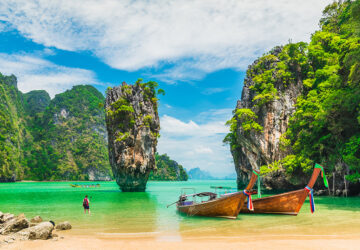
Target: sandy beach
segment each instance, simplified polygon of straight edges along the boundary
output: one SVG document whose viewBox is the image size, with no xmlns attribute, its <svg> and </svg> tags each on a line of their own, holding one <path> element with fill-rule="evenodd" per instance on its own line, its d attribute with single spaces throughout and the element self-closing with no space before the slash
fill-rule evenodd
<svg viewBox="0 0 360 250">
<path fill-rule="evenodd" d="M 93 249 L 238 249 L 242 248 L 251 249 L 359 249 L 360 243 L 360 235 L 348 235 L 344 236 L 328 235 L 311 235 L 307 236 L 303 235 L 277 235 L 262 237 L 260 235 L 256 237 L 253 236 L 249 237 L 244 236 L 234 237 L 223 237 L 209 238 L 189 237 L 184 239 L 174 236 L 153 236 L 149 237 L 145 236 L 127 237 L 116 235 L 101 235 L 97 236 L 83 235 L 73 235 L 69 232 L 61 233 L 55 232 L 60 236 L 54 239 L 18 242 L 1 246 L 5 249 L 50 249 L 54 250 L 59 249 L 87 249 L 85 250 Z"/>
<path fill-rule="evenodd" d="M 92 233 L 80 232 L 75 230 L 63 231 L 54 230 L 53 234 L 58 236 L 52 239 L 46 240 L 24 241 L 20 241 L 6 245 L 0 245 L 5 249 L 47 249 L 58 250 L 71 249 L 83 250 L 96 249 L 278 249 L 360 249 L 360 233 L 356 228 L 353 232 L 333 233 L 326 234 L 320 230 L 318 234 L 307 234 L 304 232 L 295 233 L 291 232 L 287 233 L 281 233 L 277 232 L 273 234 L 266 233 L 252 234 L 245 232 L 236 236 L 223 234 L 222 236 L 197 233 L 189 234 L 185 234 L 170 232 L 153 232 L 131 233 Z"/>
</svg>

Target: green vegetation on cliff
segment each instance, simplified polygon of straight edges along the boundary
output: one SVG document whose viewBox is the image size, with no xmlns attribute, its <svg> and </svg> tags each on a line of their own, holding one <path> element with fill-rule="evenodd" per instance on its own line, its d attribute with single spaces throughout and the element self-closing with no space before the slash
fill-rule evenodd
<svg viewBox="0 0 360 250">
<path fill-rule="evenodd" d="M 160 127 L 160 122 L 158 114 L 158 101 L 156 94 L 157 83 L 152 81 L 144 83 L 140 79 L 133 84 L 128 84 L 124 82 L 119 86 L 114 87 L 107 90 L 105 103 L 106 119 L 109 147 L 109 158 L 113 173 L 117 183 L 122 191 L 127 192 L 141 192 L 145 191 L 147 182 L 152 171 L 156 169 L 156 159 L 155 155 Z M 173 178 L 170 169 L 165 169 L 166 163 L 159 163 L 160 172 L 154 174 L 155 178 L 161 177 L 169 178 Z M 161 173 L 163 167 L 165 172 Z"/>
<path fill-rule="evenodd" d="M 157 169 L 150 174 L 149 178 L 150 180 L 165 181 L 186 181 L 188 180 L 188 176 L 184 168 L 179 164 L 175 161 L 170 159 L 166 154 L 160 155 L 156 153 L 155 157 L 156 161 L 156 167 Z"/>
<path fill-rule="evenodd" d="M 307 62 L 309 71 L 303 79 L 304 87 L 303 94 L 297 99 L 296 110 L 289 123 L 289 127 L 284 137 L 288 140 L 285 146 L 290 148 L 293 153 L 287 156 L 283 161 L 283 165 L 289 174 L 295 173 L 299 169 L 307 173 L 311 171 L 314 162 L 318 162 L 330 167 L 329 171 L 334 171 L 336 167 L 345 168 L 346 178 L 352 182 L 357 182 L 360 177 L 360 83 L 360 40 L 358 27 L 360 23 L 360 1 L 348 2 L 341 4 L 335 2 L 324 10 L 324 17 L 321 21 L 321 30 L 314 34 L 307 49 Z"/>
<path fill-rule="evenodd" d="M 43 112 L 50 103 L 51 99 L 49 95 L 46 91 L 42 90 L 34 90 L 27 93 L 23 94 L 26 113 L 31 117 L 41 112 Z"/>
<path fill-rule="evenodd" d="M 57 95 L 52 101 L 46 91 L 32 91 L 23 95 L 17 88 L 15 76 L 4 76 L 0 74 L 0 177 L 0 181 L 9 181 L 26 179 L 37 180 L 65 180 L 111 179 L 111 172 L 108 157 L 106 132 L 105 127 L 105 114 L 102 106 L 104 102 L 104 96 L 92 86 L 76 86 L 64 93 Z"/>
<path fill-rule="evenodd" d="M 232 147 L 236 147 L 236 132 L 238 124 L 241 126 L 245 133 L 249 132 L 250 131 L 261 132 L 263 131 L 263 127 L 255 121 L 258 118 L 256 114 L 250 109 L 237 109 L 234 113 L 234 117 L 228 121 L 227 120 L 226 125 L 230 127 L 230 133 L 227 134 L 223 141 L 225 143 L 229 143 Z"/>
<path fill-rule="evenodd" d="M 106 108 L 106 114 L 109 122 L 118 124 L 119 128 L 123 131 L 117 131 L 117 143 L 126 140 L 130 135 L 127 131 L 132 128 L 135 124 L 140 127 L 144 126 L 149 128 L 156 127 L 154 122 L 154 118 L 150 115 L 146 115 L 142 114 L 142 113 L 135 118 L 135 112 L 134 108 L 130 102 L 130 100 L 135 93 L 133 93 L 133 88 L 129 85 L 123 82 L 121 87 L 121 91 L 124 95 L 116 100 L 116 101 L 110 104 L 110 108 Z M 158 114 L 158 95 L 165 95 L 165 91 L 162 89 L 158 89 L 158 82 L 151 81 L 144 83 L 140 77 L 135 83 L 136 86 L 142 88 L 143 90 L 142 94 L 144 98 L 144 101 L 148 101 L 154 106 L 154 110 L 156 115 Z M 152 136 L 157 138 L 160 136 L 158 132 L 151 132 Z M 138 108 L 142 109 L 143 103 L 139 103 L 140 107 Z M 110 91 L 113 88 L 109 87 L 106 91 Z"/>
<path fill-rule="evenodd" d="M 283 159 L 264 167 L 260 170 L 264 173 L 282 168 L 286 169 L 286 174 L 292 179 L 311 172 L 315 162 L 323 164 L 328 167 L 327 172 L 341 171 L 346 173 L 346 179 L 351 182 L 357 182 L 360 177 L 360 1 L 347 1 L 343 2 L 335 2 L 327 7 L 323 12 L 324 16 L 320 22 L 321 29 L 313 34 L 309 44 L 301 42 L 288 44 L 282 47 L 279 53 L 270 52 L 259 59 L 246 75 L 252 79 L 254 84 L 249 88 L 256 92 L 253 98 L 254 108 L 259 108 L 278 97 L 279 92 L 301 82 L 301 93 L 296 100 L 296 111 L 290 119 L 288 128 L 281 138 L 281 149 L 288 155 Z M 246 120 L 238 115 L 240 109 L 235 111 L 235 117 L 227 123 L 231 126 L 230 131 L 224 141 L 231 143 L 232 148 L 237 146 L 236 135 L 236 126 L 240 127 L 245 131 L 252 129 L 260 131 L 260 127 L 256 123 L 256 116 L 247 109 L 246 113 L 251 115 Z"/>
<path fill-rule="evenodd" d="M 97 178 L 103 179 L 107 179 L 111 176 L 110 167 L 108 160 L 107 141 L 105 127 L 105 116 L 103 108 L 98 104 L 103 104 L 104 100 L 103 95 L 92 86 L 88 85 L 79 85 L 63 93 L 56 95 L 42 114 L 42 118 L 39 122 L 34 124 L 33 129 L 40 145 L 39 147 L 32 148 L 31 153 L 31 157 L 28 162 L 29 170 L 29 177 L 32 179 L 46 179 L 55 180 L 59 179 L 78 180 L 85 180 Z"/>
<path fill-rule="evenodd" d="M 27 138 L 28 140 L 28 134 L 25 127 L 24 116 L 24 109 L 22 93 L 17 90 L 17 81 L 15 76 L 5 76 L 0 73 L 0 181 L 9 181 L 24 177 L 24 168 L 22 167 L 24 160 L 21 148 Z"/>
</svg>

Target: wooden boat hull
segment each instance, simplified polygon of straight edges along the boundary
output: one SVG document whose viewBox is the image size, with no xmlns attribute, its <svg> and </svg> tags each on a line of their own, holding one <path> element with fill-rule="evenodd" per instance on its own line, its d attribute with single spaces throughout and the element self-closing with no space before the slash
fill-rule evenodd
<svg viewBox="0 0 360 250">
<path fill-rule="evenodd" d="M 277 195 L 256 199 L 253 200 L 253 204 L 254 210 L 252 211 L 249 210 L 246 205 L 242 206 L 240 213 L 268 214 L 278 214 L 293 215 L 297 215 L 301 208 L 308 194 L 308 193 L 304 188 L 299 190 L 293 191 Z"/>
<path fill-rule="evenodd" d="M 70 186 L 74 188 L 95 188 L 100 187 L 100 184 L 85 185 L 71 184 Z"/>
<path fill-rule="evenodd" d="M 177 204 L 177 208 L 179 212 L 184 213 L 191 216 L 195 215 L 199 216 L 216 217 L 223 217 L 232 219 L 236 219 L 244 203 L 247 198 L 243 192 L 237 192 L 228 194 L 216 199 L 207 201 L 205 202 L 186 205 L 182 204 L 178 202 Z M 252 175 L 248 184 L 245 190 L 251 190 L 253 187 L 257 179 L 258 172 L 253 171 Z"/>
<path fill-rule="evenodd" d="M 242 205 L 247 197 L 241 192 L 237 192 L 235 193 L 226 195 L 220 198 L 213 200 L 201 203 L 190 205 L 177 205 L 178 212 L 184 213 L 191 216 L 198 215 L 196 216 L 219 217 L 223 217 L 227 218 L 236 219 L 239 211 L 240 211 Z"/>
<path fill-rule="evenodd" d="M 297 215 L 301 208 L 305 200 L 308 195 L 308 191 L 304 189 L 293 191 L 267 197 L 256 199 L 253 200 L 253 206 L 254 210 L 252 211 L 248 210 L 246 206 L 242 206 L 240 213 L 269 214 L 280 214 L 293 215 Z M 313 173 L 307 186 L 312 189 L 319 175 L 322 168 L 314 167 Z"/>
</svg>

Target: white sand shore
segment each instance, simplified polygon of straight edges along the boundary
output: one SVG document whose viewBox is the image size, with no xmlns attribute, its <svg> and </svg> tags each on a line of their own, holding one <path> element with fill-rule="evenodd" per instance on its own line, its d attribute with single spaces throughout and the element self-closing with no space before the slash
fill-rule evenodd
<svg viewBox="0 0 360 250">
<path fill-rule="evenodd" d="M 327 235 L 320 235 L 316 236 L 312 235 L 307 236 L 301 235 L 278 235 L 262 237 L 260 235 L 257 237 L 225 237 L 203 238 L 194 237 L 184 239 L 177 237 L 166 236 L 160 237 L 131 237 L 127 238 L 123 236 L 111 235 L 88 236 L 86 235 L 74 235 L 66 233 L 60 233 L 57 239 L 18 242 L 3 246 L 7 249 L 23 249 L 56 250 L 75 249 L 79 250 L 100 249 L 225 249 L 312 249 L 360 249 L 360 235 L 349 235 L 345 236 Z"/>
</svg>

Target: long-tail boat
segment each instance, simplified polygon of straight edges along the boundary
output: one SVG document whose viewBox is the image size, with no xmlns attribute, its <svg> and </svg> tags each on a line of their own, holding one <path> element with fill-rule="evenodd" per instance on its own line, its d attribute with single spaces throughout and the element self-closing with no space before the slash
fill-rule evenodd
<svg viewBox="0 0 360 250">
<path fill-rule="evenodd" d="M 249 209 L 245 206 L 242 206 L 240 213 L 270 214 L 277 214 L 294 215 L 296 216 L 299 212 L 308 194 L 310 199 L 311 212 L 313 213 L 315 210 L 315 206 L 313 198 L 313 187 L 317 179 L 320 172 L 324 180 L 324 183 L 326 187 L 328 186 L 326 178 L 323 167 L 316 163 L 310 180 L 305 188 L 299 190 L 293 191 L 271 196 L 256 199 L 252 200 L 253 204 L 253 210 Z"/>
<path fill-rule="evenodd" d="M 236 219 L 247 197 L 251 197 L 251 191 L 257 179 L 258 173 L 253 172 L 249 182 L 245 190 L 240 192 L 236 192 L 224 194 L 219 196 L 215 193 L 208 192 L 198 193 L 187 195 L 181 195 L 179 199 L 176 203 L 178 211 L 185 214 L 193 216 L 222 217 L 232 219 Z M 196 197 L 204 197 L 206 196 L 210 198 L 206 201 L 196 202 Z M 189 198 L 193 198 L 194 200 L 190 202 Z"/>
<path fill-rule="evenodd" d="M 91 188 L 100 187 L 100 184 L 70 184 L 70 186 L 76 188 L 81 188 L 79 187 L 84 188 Z"/>
</svg>

